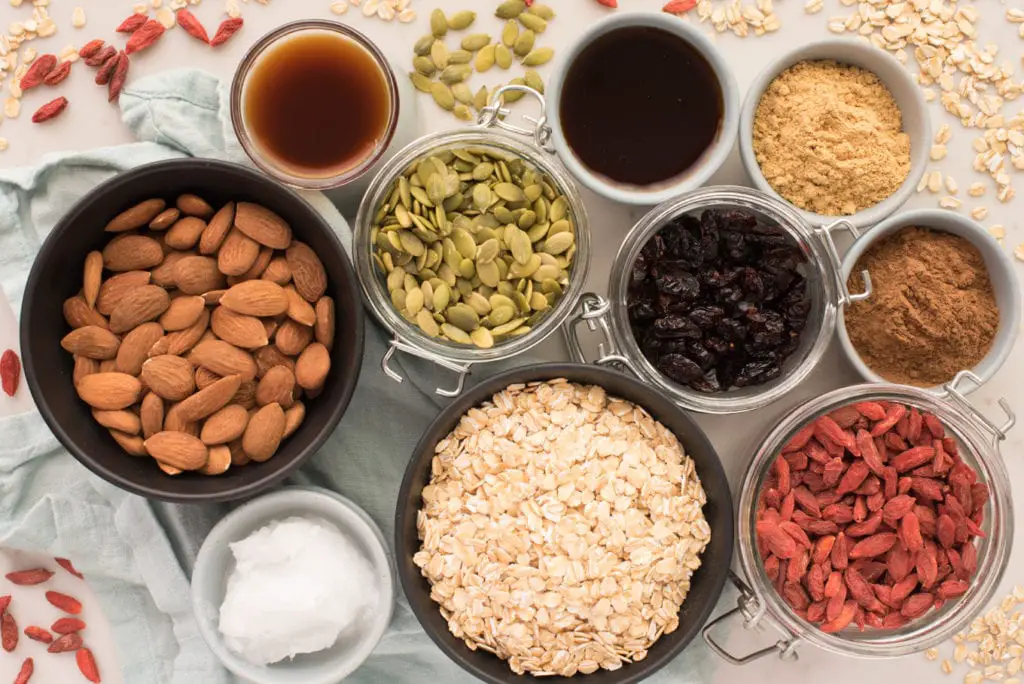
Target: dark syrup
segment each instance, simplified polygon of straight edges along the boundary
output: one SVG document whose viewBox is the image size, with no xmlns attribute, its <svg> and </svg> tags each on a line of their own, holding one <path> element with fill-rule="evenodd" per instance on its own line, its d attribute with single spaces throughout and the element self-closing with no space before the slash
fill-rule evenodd
<svg viewBox="0 0 1024 684">
<path fill-rule="evenodd" d="M 391 98 L 387 82 L 377 62 L 364 48 L 346 38 L 328 32 L 313 31 L 288 38 L 268 50 L 252 68 L 244 95 L 244 115 L 249 133 L 267 157 L 296 175 L 318 177 L 333 176 L 358 164 L 371 154 L 386 134 L 391 116 Z"/>
<path fill-rule="evenodd" d="M 626 27 L 605 34 L 583 49 L 569 67 L 561 95 L 560 110 L 561 125 L 568 144 L 581 162 L 591 170 L 616 182 L 641 186 L 657 184 L 678 176 L 693 166 L 715 139 L 720 127 L 723 110 L 722 90 L 712 68 L 699 52 L 677 35 L 653 27 Z"/>
</svg>

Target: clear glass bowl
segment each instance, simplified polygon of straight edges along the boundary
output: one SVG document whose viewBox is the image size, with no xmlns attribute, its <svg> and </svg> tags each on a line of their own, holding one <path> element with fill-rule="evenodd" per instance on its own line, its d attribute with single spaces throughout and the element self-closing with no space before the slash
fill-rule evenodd
<svg viewBox="0 0 1024 684">
<path fill-rule="evenodd" d="M 763 407 L 786 395 L 805 379 L 825 353 L 836 325 L 839 307 L 867 295 L 850 295 L 840 275 L 840 261 L 830 233 L 841 228 L 858 235 L 857 230 L 843 220 L 821 227 L 812 227 L 789 205 L 760 191 L 736 186 L 717 186 L 700 189 L 664 203 L 649 212 L 627 234 L 613 263 L 607 301 L 593 294 L 585 294 L 584 305 L 566 330 L 570 350 L 578 360 L 585 360 L 575 333 L 575 324 L 583 320 L 591 321 L 601 315 L 609 316 L 601 324 L 608 338 L 597 363 L 611 363 L 625 366 L 642 379 L 655 385 L 682 407 L 703 413 L 724 414 L 743 412 Z M 631 330 L 628 314 L 627 300 L 630 271 L 641 249 L 668 221 L 683 214 L 697 213 L 710 208 L 742 208 L 753 212 L 785 229 L 804 255 L 806 263 L 803 269 L 812 304 L 798 348 L 785 360 L 781 376 L 765 384 L 710 393 L 698 392 L 673 381 L 656 369 L 643 354 Z M 865 279 L 870 293 L 870 277 Z"/>
<path fill-rule="evenodd" d="M 1009 478 L 997 445 L 1014 423 L 1013 413 L 1003 399 L 999 403 L 1009 418 L 1003 426 L 997 426 L 976 411 L 955 388 L 964 379 L 977 380 L 966 371 L 947 386 L 942 397 L 923 389 L 885 383 L 857 385 L 836 390 L 811 400 L 793 410 L 770 432 L 756 453 L 743 479 L 738 506 L 738 555 L 742 572 L 750 586 L 746 589 L 747 617 L 767 615 L 790 637 L 772 648 L 786 655 L 800 640 L 841 655 L 880 658 L 899 656 L 924 650 L 952 637 L 980 613 L 991 598 L 1008 564 L 1013 535 L 1013 516 Z M 976 470 L 979 481 L 989 485 L 990 494 L 982 527 L 988 537 L 977 539 L 978 566 L 967 593 L 901 628 L 883 630 L 867 628 L 862 633 L 855 626 L 834 634 L 826 633 L 798 616 L 776 591 L 766 573 L 755 543 L 756 510 L 762 484 L 780 450 L 800 428 L 821 415 L 855 402 L 880 400 L 895 401 L 933 413 L 945 426 L 947 435 L 957 439 L 960 457 Z"/>
<path fill-rule="evenodd" d="M 431 134 L 419 139 L 402 150 L 384 166 L 374 179 L 360 206 L 354 229 L 354 258 L 358 279 L 371 310 L 378 320 L 394 334 L 392 348 L 430 360 L 450 370 L 465 374 L 471 364 L 505 359 L 529 350 L 558 329 L 574 309 L 581 294 L 588 273 L 591 249 L 588 223 L 584 205 L 571 178 L 556 158 L 520 138 L 492 128 L 482 127 Z M 545 316 L 526 334 L 502 340 L 489 349 L 453 343 L 426 335 L 419 327 L 403 318 L 392 304 L 385 277 L 372 258 L 371 232 L 377 210 L 387 198 L 398 176 L 417 160 L 448 149 L 468 146 L 481 147 L 516 156 L 553 180 L 558 192 L 565 196 L 575 221 L 576 249 L 568 285 L 562 296 Z M 448 396 L 459 393 L 438 390 L 440 394 Z"/>
</svg>

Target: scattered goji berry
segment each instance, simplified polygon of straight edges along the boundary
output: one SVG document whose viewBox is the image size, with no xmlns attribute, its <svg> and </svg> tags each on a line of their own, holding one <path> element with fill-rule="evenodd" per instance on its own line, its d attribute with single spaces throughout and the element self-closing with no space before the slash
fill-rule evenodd
<svg viewBox="0 0 1024 684">
<path fill-rule="evenodd" d="M 55 558 L 55 562 L 66 571 L 79 579 L 84 579 L 84 576 L 77 570 L 69 559 L 58 557 Z"/>
<path fill-rule="evenodd" d="M 11 613 L 5 611 L 0 618 L 0 644 L 5 652 L 13 652 L 17 646 L 19 638 L 17 623 Z"/>
<path fill-rule="evenodd" d="M 697 3 L 696 0 L 672 0 L 663 6 L 662 11 L 667 13 L 676 14 L 681 14 L 686 12 L 695 7 Z"/>
<path fill-rule="evenodd" d="M 82 675 L 89 681 L 97 684 L 101 681 L 97 665 L 94 657 L 90 649 L 83 647 L 76 650 L 76 662 Z"/>
<path fill-rule="evenodd" d="M 32 63 L 20 82 L 21 90 L 26 91 L 42 84 L 45 78 L 57 65 L 57 57 L 52 54 L 44 54 L 37 57 Z"/>
<path fill-rule="evenodd" d="M 77 633 L 70 633 L 60 637 L 51 643 L 47 650 L 50 653 L 61 653 L 75 651 L 83 646 L 83 638 Z"/>
<path fill-rule="evenodd" d="M 159 39 L 165 32 L 165 28 L 159 21 L 153 20 L 147 20 L 143 25 L 133 32 L 126 45 L 125 53 L 129 55 L 143 50 L 149 47 Z"/>
<path fill-rule="evenodd" d="M 5 394 L 12 397 L 14 396 L 19 385 L 21 372 L 21 364 L 20 359 L 15 351 L 11 350 L 6 350 L 0 358 L 0 383 Z"/>
<path fill-rule="evenodd" d="M 130 64 L 130 60 L 126 53 L 120 52 L 117 57 L 113 72 L 110 78 L 108 89 L 108 102 L 112 102 L 118 99 L 120 95 L 126 80 Z"/>
<path fill-rule="evenodd" d="M 98 39 L 91 40 L 80 48 L 78 54 L 83 60 L 91 57 L 100 51 L 105 46 L 105 41 Z"/>
<path fill-rule="evenodd" d="M 66 97 L 61 96 L 43 105 L 32 115 L 32 123 L 41 123 L 55 118 L 61 114 L 67 107 L 69 103 Z"/>
<path fill-rule="evenodd" d="M 76 618 L 65 617 L 57 620 L 51 626 L 51 631 L 62 635 L 76 632 L 84 630 L 87 626 L 85 622 Z"/>
<path fill-rule="evenodd" d="M 56 67 L 43 79 L 43 83 L 48 86 L 55 86 L 65 80 L 70 73 L 73 64 L 67 60 Z"/>
<path fill-rule="evenodd" d="M 117 27 L 116 32 L 123 33 L 133 33 L 143 26 L 148 21 L 148 17 L 144 14 L 140 14 L 134 13 L 128 17 Z"/>
<path fill-rule="evenodd" d="M 198 19 L 188 10 L 183 8 L 178 10 L 177 15 L 177 24 L 191 36 L 200 40 L 205 43 L 209 43 L 210 39 L 206 30 Z"/>
<path fill-rule="evenodd" d="M 25 570 L 12 572 L 5 575 L 6 579 L 12 583 L 19 586 L 28 586 L 37 585 L 47 581 L 52 577 L 54 573 L 43 568 L 35 568 Z"/>
<path fill-rule="evenodd" d="M 24 634 L 30 639 L 44 643 L 49 644 L 53 641 L 53 637 L 49 631 L 41 627 L 30 625 L 24 629 Z"/>
<path fill-rule="evenodd" d="M 243 19 L 239 17 L 225 19 L 220 25 L 214 36 L 210 41 L 211 46 L 216 47 L 225 43 L 243 26 Z"/>
<path fill-rule="evenodd" d="M 88 57 L 84 59 L 86 65 L 93 67 L 98 67 L 103 65 L 112 57 L 117 54 L 117 49 L 113 46 L 107 46 L 96 51 Z"/>
<path fill-rule="evenodd" d="M 13 683 L 14 684 L 28 684 L 34 672 L 34 663 L 33 658 L 29 657 L 24 660 L 20 669 Z"/>
<path fill-rule="evenodd" d="M 73 597 L 63 593 L 54 591 L 47 591 L 45 595 L 48 602 L 55 607 L 67 613 L 75 615 L 80 614 L 82 610 L 82 605 L 80 601 Z"/>
</svg>

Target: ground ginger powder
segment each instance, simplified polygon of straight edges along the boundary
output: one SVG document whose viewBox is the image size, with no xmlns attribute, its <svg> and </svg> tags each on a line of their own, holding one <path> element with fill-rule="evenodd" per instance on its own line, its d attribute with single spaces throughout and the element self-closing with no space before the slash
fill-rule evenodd
<svg viewBox="0 0 1024 684">
<path fill-rule="evenodd" d="M 773 80 L 759 101 L 753 124 L 753 149 L 762 173 L 776 192 L 801 209 L 829 216 L 850 215 L 879 203 L 894 193 L 907 178 L 911 167 L 909 137 L 902 129 L 902 115 L 891 93 L 875 74 L 862 68 L 824 60 L 801 62 L 786 70 Z"/>
<path fill-rule="evenodd" d="M 983 257 L 977 248 L 960 236 L 911 226 L 888 236 L 871 245 L 858 260 L 849 281 L 850 292 L 863 292 L 862 269 L 869 272 L 874 290 L 868 299 L 850 305 L 844 316 L 847 332 L 854 347 L 866 365 L 887 381 L 930 388 L 949 382 L 957 372 L 976 366 L 990 350 L 999 326 L 1000 316 L 993 289 Z"/>
</svg>

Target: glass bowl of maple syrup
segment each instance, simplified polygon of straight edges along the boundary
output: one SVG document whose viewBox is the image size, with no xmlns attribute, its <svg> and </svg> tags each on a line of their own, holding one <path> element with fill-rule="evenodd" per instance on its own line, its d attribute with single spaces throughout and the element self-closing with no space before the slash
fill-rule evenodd
<svg viewBox="0 0 1024 684">
<path fill-rule="evenodd" d="M 371 170 L 383 157 L 399 127 L 400 86 L 385 55 L 367 36 L 345 25 L 332 21 L 306 20 L 287 24 L 265 35 L 251 48 L 236 70 L 231 93 L 231 113 L 233 128 L 245 152 L 263 172 L 295 188 L 325 191 L 350 185 L 362 179 L 368 182 Z"/>
</svg>

